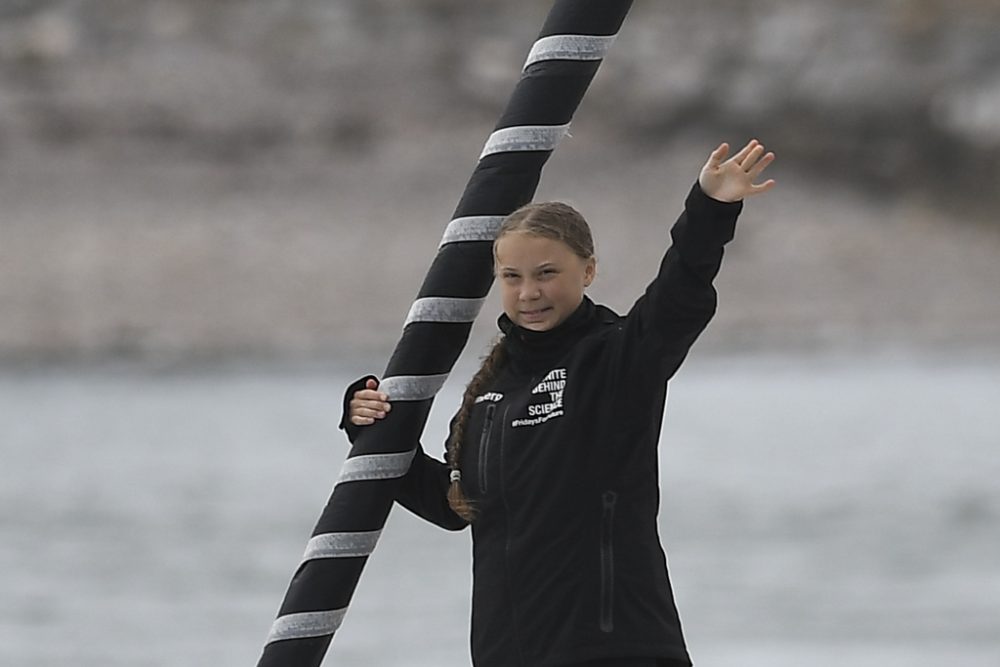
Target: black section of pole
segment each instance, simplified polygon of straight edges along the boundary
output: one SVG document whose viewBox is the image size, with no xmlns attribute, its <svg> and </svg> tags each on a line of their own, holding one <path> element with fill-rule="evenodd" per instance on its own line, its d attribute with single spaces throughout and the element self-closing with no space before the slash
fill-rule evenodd
<svg viewBox="0 0 1000 667">
<path fill-rule="evenodd" d="M 561 125 L 570 121 L 599 65 L 598 61 L 589 62 L 547 61 L 530 66 L 518 83 L 514 94 L 498 124 L 498 128 L 526 125 Z M 541 95 L 551 99 L 551 103 L 545 110 L 540 110 L 533 104 Z"/>
<path fill-rule="evenodd" d="M 368 555 L 330 554 L 306 559 L 295 572 L 258 667 L 319 667 L 358 583 Z M 525 69 L 497 125 L 498 130 L 523 126 L 560 126 L 568 124 L 599 66 L 600 59 L 548 60 L 533 63 Z M 504 216 L 532 199 L 551 149 L 493 153 L 480 159 L 457 206 L 454 217 Z M 313 532 L 314 541 L 375 533 L 383 528 L 399 484 L 399 478 L 343 478 L 343 472 Z M 413 322 L 406 326 L 388 364 L 384 378 L 414 376 L 442 376 L 449 373 L 467 341 L 472 324 Z M 489 240 L 448 244 L 437 253 L 417 296 L 473 299 L 485 297 L 492 282 L 492 252 Z M 395 402 L 390 417 L 361 431 L 345 463 L 345 470 L 352 464 L 377 470 L 382 460 L 404 458 L 415 447 L 429 414 L 432 398 Z M 617 34 L 633 0 L 559 0 L 552 6 L 540 37 L 563 35 L 611 36 Z"/>
<path fill-rule="evenodd" d="M 631 0 L 625 2 L 610 0 L 558 0 L 547 17 L 539 34 L 539 38 L 553 35 L 572 34 L 611 36 L 617 34 L 632 4 Z"/>
<path fill-rule="evenodd" d="M 277 667 L 284 665 L 288 667 L 320 667 L 334 635 L 320 636 L 272 643 L 265 647 L 264 653 L 258 665 L 262 666 L 266 665 Z"/>
</svg>

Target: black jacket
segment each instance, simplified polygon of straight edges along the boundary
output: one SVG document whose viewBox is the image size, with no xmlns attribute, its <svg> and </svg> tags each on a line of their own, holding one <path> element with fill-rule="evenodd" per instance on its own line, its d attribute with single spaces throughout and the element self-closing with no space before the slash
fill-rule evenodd
<svg viewBox="0 0 1000 667">
<path fill-rule="evenodd" d="M 659 502 L 657 452 L 667 384 L 716 310 L 716 292 L 711 284 L 720 267 L 724 244 L 732 239 L 741 204 L 709 199 L 696 184 L 686 200 L 686 209 L 671 231 L 673 242 L 651 284 L 625 317 L 586 299 L 572 316 L 550 332 L 521 330 L 503 315 L 499 322 L 508 346 L 508 362 L 472 410 L 461 457 L 463 488 L 475 504 L 478 518 L 472 523 L 474 566 L 471 656 L 476 667 L 553 666 L 602 658 L 640 656 L 661 658 L 664 664 L 690 665 L 656 527 Z M 404 480 L 398 501 L 419 516 L 450 530 L 467 525 L 447 505 L 448 469 L 420 450 Z M 348 391 L 344 404 L 359 386 L 356 382 Z"/>
</svg>

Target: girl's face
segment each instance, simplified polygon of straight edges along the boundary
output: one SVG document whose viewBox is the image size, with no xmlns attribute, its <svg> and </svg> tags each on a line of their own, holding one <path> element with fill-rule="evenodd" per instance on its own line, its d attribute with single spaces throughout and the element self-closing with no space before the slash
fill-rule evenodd
<svg viewBox="0 0 1000 667">
<path fill-rule="evenodd" d="M 596 274 L 596 260 L 592 257 L 586 260 L 577 255 L 565 242 L 524 232 L 510 232 L 500 237 L 495 244 L 495 270 L 500 285 L 503 310 L 515 324 L 529 330 L 544 331 L 552 329 L 569 317 L 582 302 L 585 288 L 590 285 Z"/>
</svg>

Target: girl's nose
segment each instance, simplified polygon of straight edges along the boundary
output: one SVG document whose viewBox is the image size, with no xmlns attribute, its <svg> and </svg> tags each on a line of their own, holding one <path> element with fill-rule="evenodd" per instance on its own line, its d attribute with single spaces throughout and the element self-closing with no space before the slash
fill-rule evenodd
<svg viewBox="0 0 1000 667">
<path fill-rule="evenodd" d="M 521 300 L 526 301 L 537 300 L 540 296 L 540 291 L 537 284 L 533 281 L 527 280 L 522 283 L 519 297 Z"/>
</svg>

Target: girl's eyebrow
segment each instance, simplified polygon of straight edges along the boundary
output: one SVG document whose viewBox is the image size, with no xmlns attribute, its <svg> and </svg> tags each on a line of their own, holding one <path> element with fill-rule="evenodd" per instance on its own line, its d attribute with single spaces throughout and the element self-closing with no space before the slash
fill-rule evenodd
<svg viewBox="0 0 1000 667">
<path fill-rule="evenodd" d="M 533 270 L 543 270 L 549 268 L 558 268 L 557 262 L 547 261 L 536 266 Z M 517 268 L 508 266 L 501 266 L 497 269 L 502 272 L 512 272 L 516 273 L 519 271 Z"/>
</svg>

